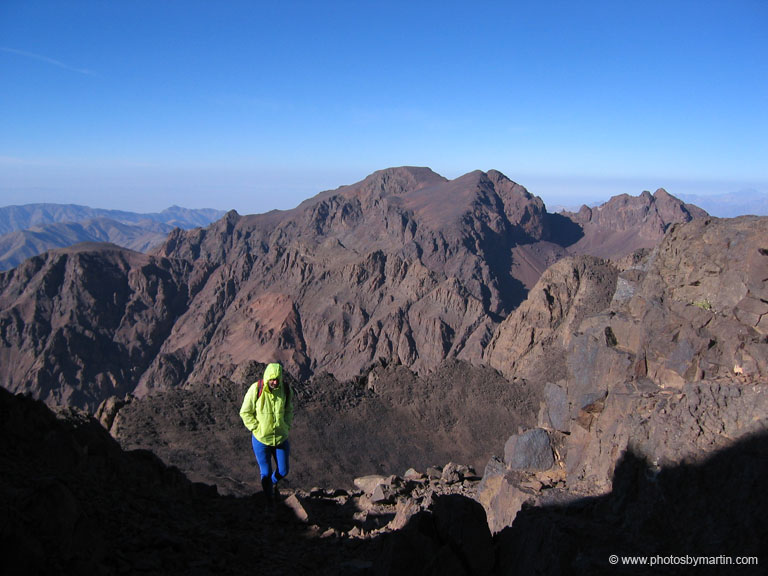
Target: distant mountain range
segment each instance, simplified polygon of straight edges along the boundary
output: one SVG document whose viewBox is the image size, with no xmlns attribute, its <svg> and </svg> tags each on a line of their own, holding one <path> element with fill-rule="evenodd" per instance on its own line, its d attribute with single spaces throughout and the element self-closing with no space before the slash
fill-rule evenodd
<svg viewBox="0 0 768 576">
<path fill-rule="evenodd" d="M 745 215 L 768 216 L 768 192 L 761 192 L 754 189 L 744 189 L 738 191 L 716 195 L 706 194 L 692 194 L 676 193 L 675 196 L 686 203 L 695 205 L 706 211 L 709 215 L 720 218 L 732 218 Z M 593 209 L 606 201 L 594 199 L 579 204 L 556 202 L 547 202 L 547 210 L 553 213 L 568 212 L 578 212 L 583 204 Z"/>
<path fill-rule="evenodd" d="M 768 193 L 762 192 L 752 189 L 747 189 L 731 193 L 716 195 L 679 194 L 678 197 L 686 202 L 695 204 L 705 210 L 712 216 L 727 218 L 745 215 L 753 215 L 764 216 L 768 215 Z"/>
<path fill-rule="evenodd" d="M 159 213 L 140 213 L 92 208 L 78 205 L 45 204 L 0 207 L 0 271 L 13 268 L 28 258 L 54 248 L 61 248 L 83 242 L 108 242 L 137 251 L 144 252 L 163 243 L 169 232 L 175 228 L 189 229 L 206 226 L 223 216 L 224 211 L 212 209 L 189 209 L 173 206 Z"/>
</svg>

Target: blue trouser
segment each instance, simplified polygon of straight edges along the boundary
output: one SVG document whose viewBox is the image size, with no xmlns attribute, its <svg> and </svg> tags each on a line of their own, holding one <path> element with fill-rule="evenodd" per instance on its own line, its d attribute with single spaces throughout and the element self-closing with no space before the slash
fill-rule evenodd
<svg viewBox="0 0 768 576">
<path fill-rule="evenodd" d="M 288 474 L 289 470 L 289 463 L 290 445 L 288 440 L 277 446 L 272 446 L 266 445 L 257 440 L 255 436 L 251 435 L 253 450 L 259 467 L 263 486 L 266 480 L 273 485 Z M 274 458 L 276 467 L 273 473 L 272 466 L 272 461 Z"/>
</svg>

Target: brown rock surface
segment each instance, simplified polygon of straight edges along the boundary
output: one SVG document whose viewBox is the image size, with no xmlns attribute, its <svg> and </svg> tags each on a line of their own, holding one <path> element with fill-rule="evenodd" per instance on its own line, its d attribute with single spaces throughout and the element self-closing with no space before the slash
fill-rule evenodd
<svg viewBox="0 0 768 576">
<path fill-rule="evenodd" d="M 768 299 L 768 226 L 766 218 L 747 217 L 730 220 L 707 219 L 674 226 L 656 249 L 622 263 L 623 272 L 604 275 L 609 280 L 587 298 L 593 305 L 603 301 L 605 308 L 593 307 L 578 315 L 579 290 L 568 288 L 572 275 L 559 275 L 559 284 L 551 285 L 556 269 L 572 270 L 564 260 L 548 271 L 531 293 L 531 298 L 501 325 L 487 352 L 490 361 L 507 336 L 507 375 L 519 374 L 515 367 L 527 361 L 533 350 L 547 350 L 527 374 L 540 373 L 543 391 L 538 425 L 550 430 L 556 460 L 564 472 L 568 497 L 610 493 L 621 456 L 630 453 L 643 460 L 652 472 L 700 462 L 746 438 L 768 429 L 768 366 L 768 341 L 763 330 L 763 305 Z M 544 506 L 546 490 L 535 490 L 539 483 L 546 487 L 547 481 L 535 474 L 533 481 L 515 475 L 508 463 L 487 469 L 480 494 L 494 531 L 511 524 L 526 500 Z M 577 319 L 566 324 L 569 312 Z M 526 489 L 534 488 L 534 496 L 526 495 Z"/>
<path fill-rule="evenodd" d="M 568 351 L 569 375 L 566 385 L 571 414 L 568 471 L 570 484 L 607 487 L 618 455 L 629 448 L 658 465 L 687 461 L 728 445 L 732 440 L 758 431 L 767 424 L 768 406 L 764 387 L 768 377 L 768 342 L 760 327 L 761 315 L 746 317 L 739 310 L 768 298 L 768 256 L 762 250 L 768 240 L 765 218 L 741 218 L 733 220 L 702 220 L 673 228 L 656 250 L 637 267 L 621 274 L 617 291 L 609 310 L 583 322 Z"/>
<path fill-rule="evenodd" d="M 165 364 L 186 358 L 189 346 L 200 359 L 187 377 L 193 381 L 211 379 L 250 359 L 282 358 L 289 370 L 302 377 L 323 370 L 344 378 L 355 376 L 380 358 L 402 362 L 419 372 L 433 369 L 447 358 L 478 358 L 492 315 L 508 312 L 522 297 L 522 291 L 497 263 L 510 260 L 509 250 L 520 241 L 538 240 L 543 231 L 543 204 L 499 173 L 474 172 L 450 182 L 426 169 L 400 168 L 377 172 L 360 183 L 322 194 L 289 212 L 241 218 L 233 216 L 202 234 L 195 232 L 173 236 L 161 252 L 168 257 L 195 258 L 198 265 L 215 266 L 198 311 L 195 302 L 168 339 L 160 356 L 144 377 L 140 391 L 151 388 L 165 372 Z M 261 318 L 276 298 L 291 310 L 273 325 Z M 216 329 L 206 334 L 211 318 L 216 319 Z M 215 311 L 205 312 L 219 295 Z M 231 294 L 222 288 L 231 283 Z"/>
<path fill-rule="evenodd" d="M 618 271 L 610 262 L 588 256 L 563 259 L 547 269 L 530 292 L 527 299 L 499 325 L 484 352 L 484 360 L 510 378 L 517 377 L 554 381 L 563 377 L 565 373 L 565 360 L 564 353 L 576 328 L 582 319 L 603 309 L 609 304 L 614 292 Z"/>
<path fill-rule="evenodd" d="M 763 248 L 768 240 L 766 219 L 748 217 L 731 220 L 702 220 L 674 227 L 661 244 L 635 267 L 621 273 L 612 305 L 603 313 L 584 320 L 567 351 L 569 374 L 565 383 L 571 414 L 568 466 L 569 484 L 607 488 L 618 456 L 629 448 L 656 464 L 671 464 L 699 457 L 765 427 L 768 410 L 765 384 L 768 380 L 768 341 L 761 330 L 759 314 L 747 317 L 739 311 L 768 298 L 768 257 Z"/>
<path fill-rule="evenodd" d="M 644 191 L 640 196 L 634 197 L 624 194 L 612 198 L 606 203 L 593 209 L 583 205 L 578 213 L 562 213 L 583 229 L 583 237 L 569 248 L 574 254 L 586 254 L 606 258 L 616 258 L 642 248 L 651 248 L 660 241 L 670 226 L 675 223 L 683 223 L 707 217 L 707 213 L 696 206 L 687 204 L 670 195 L 663 189 L 659 189 L 653 194 Z"/>
<path fill-rule="evenodd" d="M 101 401 L 110 396 L 122 396 L 134 390 L 142 374 L 154 359 L 178 318 L 182 316 L 194 294 L 194 287 L 185 285 L 190 266 L 187 262 L 139 254 L 110 245 L 81 244 L 33 258 L 16 268 L 0 275 L 0 379 L 10 391 L 30 393 L 52 405 L 75 405 L 95 410 Z"/>
<path fill-rule="evenodd" d="M 37 257 L 0 277 L 0 373 L 8 390 L 29 392 L 51 404 L 72 404 L 93 410 L 110 395 L 144 395 L 157 388 L 215 382 L 249 361 L 280 361 L 300 379 L 327 371 L 342 380 L 356 377 L 380 360 L 403 364 L 422 375 L 451 359 L 479 362 L 496 326 L 523 301 L 544 270 L 567 253 L 589 251 L 589 239 L 613 222 L 592 218 L 578 224 L 562 215 L 547 214 L 542 201 L 498 172 L 473 172 L 450 181 L 426 168 L 403 167 L 379 171 L 358 183 L 322 193 L 289 211 L 241 217 L 232 211 L 208 228 L 173 232 L 153 257 L 101 245 L 82 246 Z M 641 234 L 648 226 L 688 218 L 691 213 L 674 207 L 681 203 L 657 193 L 646 212 L 659 218 L 622 218 L 619 227 L 623 234 Z M 759 302 L 741 307 L 744 315 L 760 313 Z"/>
<path fill-rule="evenodd" d="M 291 451 L 290 485 L 306 489 L 315 486 L 350 488 L 353 478 L 369 475 L 390 475 L 415 467 L 424 470 L 433 465 L 454 460 L 482 468 L 489 457 L 502 447 L 510 429 L 534 426 L 540 396 L 523 381 L 508 382 L 492 369 L 455 362 L 444 365 L 433 374 L 420 376 L 401 366 L 377 367 L 364 378 L 354 381 L 340 382 L 325 374 L 302 383 L 289 380 L 295 392 L 295 412 Z M 161 391 L 129 403 L 118 412 L 111 431 L 125 449 L 142 447 L 153 451 L 166 462 L 180 468 L 194 480 L 218 485 L 220 492 L 243 495 L 258 491 L 258 474 L 250 444 L 250 436 L 240 420 L 238 410 L 249 384 L 259 376 L 264 367 L 254 365 L 235 374 L 241 381 L 221 380 L 212 386 L 204 385 Z"/>
</svg>

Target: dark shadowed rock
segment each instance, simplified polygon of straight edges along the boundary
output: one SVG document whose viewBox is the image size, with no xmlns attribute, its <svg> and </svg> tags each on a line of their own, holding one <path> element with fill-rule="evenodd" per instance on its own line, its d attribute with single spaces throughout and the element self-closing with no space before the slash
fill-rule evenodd
<svg viewBox="0 0 768 576">
<path fill-rule="evenodd" d="M 473 500 L 457 495 L 446 495 L 436 499 L 433 509 L 434 519 L 438 537 L 444 542 L 457 554 L 463 565 L 467 567 L 467 573 L 480 575 L 489 574 L 493 569 L 495 562 L 493 557 L 491 536 L 482 506 Z"/>
<path fill-rule="evenodd" d="M 684 574 L 702 571 L 715 574 L 764 574 L 762 561 L 768 506 L 765 491 L 758 488 L 760 476 L 766 474 L 766 439 L 764 431 L 754 436 L 746 436 L 725 449 L 712 453 L 695 464 L 679 464 L 661 468 L 630 451 L 620 457 L 611 480 L 613 490 L 602 496 L 525 508 L 519 512 L 513 525 L 496 536 L 495 543 L 498 556 L 497 573 L 506 575 L 587 573 L 592 574 L 648 574 L 651 567 L 609 562 L 610 557 L 646 556 L 649 563 L 653 557 L 664 572 Z M 752 565 L 734 566 L 737 558 L 752 558 Z"/>
<path fill-rule="evenodd" d="M 378 561 L 379 573 L 389 575 L 408 573 L 431 574 L 484 575 L 492 573 L 495 563 L 492 541 L 482 506 L 470 498 L 456 494 L 438 496 L 430 508 L 412 516 L 404 528 L 388 537 L 387 546 Z"/>
<path fill-rule="evenodd" d="M 442 462 L 465 462 L 477 469 L 483 467 L 490 456 L 501 448 L 510 428 L 535 426 L 540 395 L 523 381 L 510 383 L 493 370 L 460 362 L 444 364 L 432 375 L 420 376 L 401 366 L 379 366 L 361 380 L 341 382 L 327 375 L 299 383 L 287 376 L 296 396 L 290 479 L 294 486 L 307 489 L 314 486 L 347 487 L 357 477 L 356 487 L 369 494 L 390 476 L 412 467 L 430 473 L 430 467 Z M 212 385 L 162 391 L 130 402 L 118 412 L 111 430 L 124 448 L 149 448 L 196 480 L 216 484 L 223 493 L 250 494 L 258 489 L 258 477 L 248 435 L 237 413 L 252 376 L 263 374 L 263 366 L 234 371 L 247 379 L 239 382 L 223 379 Z M 470 473 L 464 467 L 444 466 L 430 474 L 438 480 L 446 473 L 458 482 Z"/>
</svg>

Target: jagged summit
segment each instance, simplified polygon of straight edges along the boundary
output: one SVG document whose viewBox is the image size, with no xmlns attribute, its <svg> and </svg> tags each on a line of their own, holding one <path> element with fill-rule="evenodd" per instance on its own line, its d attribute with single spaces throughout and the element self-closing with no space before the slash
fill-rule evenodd
<svg viewBox="0 0 768 576">
<path fill-rule="evenodd" d="M 547 214 L 543 201 L 498 171 L 473 171 L 451 181 L 425 167 L 399 167 L 378 171 L 356 183 L 321 193 L 293 209 L 243 216 L 232 211 L 206 228 L 172 231 L 164 244 L 147 257 L 108 255 L 99 247 L 41 255 L 0 278 L 0 325 L 4 326 L 2 356 L 16 360 L 2 363 L 0 373 L 11 390 L 28 390 L 52 404 L 70 402 L 93 409 L 107 396 L 129 392 L 144 394 L 156 388 L 212 381 L 247 361 L 277 359 L 299 378 L 326 371 L 350 379 L 380 360 L 401 363 L 419 373 L 428 373 L 447 360 L 480 361 L 496 326 L 521 303 L 546 268 L 568 254 L 622 255 L 658 240 L 671 222 L 686 221 L 697 214 L 667 195 L 615 198 L 604 207 L 568 216 Z M 92 301 L 101 301 L 110 323 L 94 312 Z"/>
<path fill-rule="evenodd" d="M 569 249 L 573 253 L 585 253 L 602 257 L 615 257 L 640 248 L 649 248 L 657 244 L 665 234 L 671 224 L 689 221 L 707 216 L 706 212 L 694 205 L 685 203 L 659 188 L 654 194 L 644 190 L 638 197 L 624 194 L 612 198 L 607 202 L 595 208 L 590 208 L 585 205 L 576 213 L 565 212 L 561 213 L 583 229 L 583 237 Z"/>
</svg>

